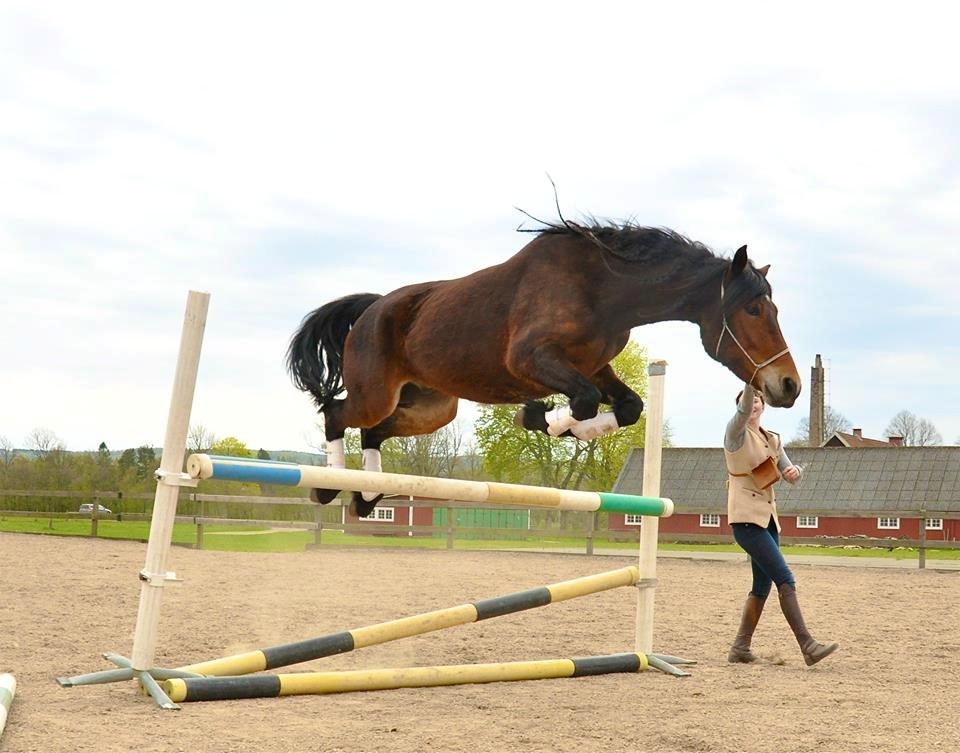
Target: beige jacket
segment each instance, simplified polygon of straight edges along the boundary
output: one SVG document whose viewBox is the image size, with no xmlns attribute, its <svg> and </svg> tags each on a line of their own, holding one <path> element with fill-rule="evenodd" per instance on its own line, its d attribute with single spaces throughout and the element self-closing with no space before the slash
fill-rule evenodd
<svg viewBox="0 0 960 753">
<path fill-rule="evenodd" d="M 759 431 L 747 426 L 743 445 L 735 451 L 724 450 L 728 475 L 728 493 L 727 514 L 729 523 L 753 523 L 764 528 L 768 527 L 771 515 L 779 532 L 780 526 L 776 509 L 774 484 L 764 490 L 759 490 L 754 483 L 749 472 L 769 457 L 776 466 L 780 455 L 781 443 L 780 435 L 764 429 Z"/>
</svg>

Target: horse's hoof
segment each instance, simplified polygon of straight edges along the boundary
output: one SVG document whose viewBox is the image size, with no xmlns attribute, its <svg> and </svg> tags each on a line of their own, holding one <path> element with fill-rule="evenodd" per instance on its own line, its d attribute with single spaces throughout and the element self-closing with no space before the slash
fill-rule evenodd
<svg viewBox="0 0 960 753">
<path fill-rule="evenodd" d="M 547 434 L 548 424 L 546 418 L 546 413 L 551 407 L 541 401 L 530 401 L 514 415 L 514 424 L 519 427 L 532 431 L 540 431 Z"/>
<path fill-rule="evenodd" d="M 351 501 L 349 507 L 350 512 L 360 518 L 366 518 L 370 515 L 377 504 L 383 498 L 383 494 L 378 494 L 373 500 L 369 501 L 365 500 L 360 492 L 352 492 Z"/>
<path fill-rule="evenodd" d="M 339 494 L 339 490 L 325 489 L 317 489 L 315 488 L 310 490 L 310 494 L 309 497 L 312 502 L 323 505 L 329 504 Z"/>
</svg>

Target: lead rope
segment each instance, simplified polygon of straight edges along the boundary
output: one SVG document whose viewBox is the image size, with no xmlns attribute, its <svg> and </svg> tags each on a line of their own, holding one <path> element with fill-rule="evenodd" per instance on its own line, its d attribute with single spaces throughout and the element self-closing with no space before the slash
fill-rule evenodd
<svg viewBox="0 0 960 753">
<path fill-rule="evenodd" d="M 723 303 L 725 292 L 723 279 L 721 282 L 721 293 L 720 302 L 723 326 L 717 345 L 715 353 L 715 359 L 718 360 L 720 346 L 725 333 L 729 334 L 731 338 L 740 349 L 743 354 L 755 368 L 755 370 L 748 381 L 751 386 L 758 387 L 752 383 L 759 371 L 790 352 L 789 347 L 759 364 L 757 364 L 736 337 L 729 325 L 724 310 Z"/>
</svg>

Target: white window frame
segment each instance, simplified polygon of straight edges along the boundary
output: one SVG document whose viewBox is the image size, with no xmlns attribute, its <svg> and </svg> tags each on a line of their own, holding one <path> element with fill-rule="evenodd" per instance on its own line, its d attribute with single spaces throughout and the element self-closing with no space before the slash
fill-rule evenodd
<svg viewBox="0 0 960 753">
<path fill-rule="evenodd" d="M 944 529 L 943 522 L 943 518 L 925 518 L 925 530 L 934 530 L 941 531 Z"/>
<path fill-rule="evenodd" d="M 377 506 L 374 509 L 372 514 L 364 518 L 359 518 L 359 520 L 369 522 L 395 522 L 395 507 L 383 507 Z"/>
<path fill-rule="evenodd" d="M 900 517 L 877 517 L 877 528 L 883 530 L 900 530 Z"/>
<path fill-rule="evenodd" d="M 819 527 L 819 520 L 818 516 L 798 515 L 796 519 L 796 527 L 799 529 L 815 529 Z"/>
<path fill-rule="evenodd" d="M 700 527 L 704 527 L 719 528 L 721 524 L 721 515 L 714 513 L 710 513 L 706 514 L 700 514 Z"/>
<path fill-rule="evenodd" d="M 625 525 L 634 526 L 640 526 L 642 523 L 642 515 L 636 514 L 632 514 L 626 513 L 624 519 Z"/>
</svg>

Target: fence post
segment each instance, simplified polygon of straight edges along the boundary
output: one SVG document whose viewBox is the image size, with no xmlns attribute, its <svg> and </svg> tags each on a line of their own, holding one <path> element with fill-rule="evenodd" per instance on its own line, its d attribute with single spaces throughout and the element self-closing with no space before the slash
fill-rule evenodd
<svg viewBox="0 0 960 753">
<path fill-rule="evenodd" d="M 447 517 L 446 548 L 449 550 L 453 549 L 454 538 L 453 533 L 454 523 L 453 508 L 447 507 L 446 510 Z"/>
<path fill-rule="evenodd" d="M 926 549 L 926 510 L 921 510 L 919 538 L 918 563 L 918 569 L 925 569 Z"/>
<path fill-rule="evenodd" d="M 93 503 L 91 517 L 91 524 L 90 537 L 98 537 L 98 525 L 100 501 L 99 495 L 95 492 L 93 499 Z"/>
<path fill-rule="evenodd" d="M 316 523 L 314 541 L 313 545 L 315 548 L 319 548 L 321 544 L 322 534 L 322 508 L 320 505 L 316 505 L 314 509 L 315 525 Z"/>
<path fill-rule="evenodd" d="M 594 511 L 589 514 L 588 521 L 588 525 L 586 537 L 586 555 L 593 555 L 594 551 L 594 533 L 596 528 L 598 512 Z"/>
<path fill-rule="evenodd" d="M 195 548 L 199 550 L 203 550 L 204 532 L 204 525 L 203 520 L 205 517 L 205 501 L 201 500 L 197 500 L 197 493 L 193 491 L 192 495 L 194 503 L 196 530 L 196 537 Z"/>
</svg>

